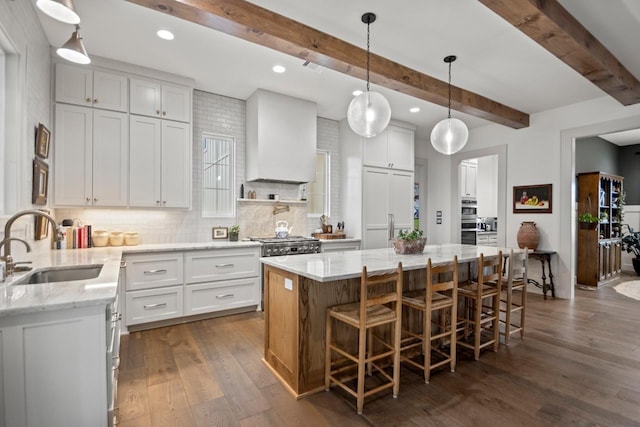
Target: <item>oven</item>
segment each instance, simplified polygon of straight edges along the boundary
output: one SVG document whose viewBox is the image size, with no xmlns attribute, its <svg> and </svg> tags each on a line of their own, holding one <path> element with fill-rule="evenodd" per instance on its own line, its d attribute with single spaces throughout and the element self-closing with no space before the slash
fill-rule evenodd
<svg viewBox="0 0 640 427">
<path fill-rule="evenodd" d="M 463 198 L 461 201 L 461 220 L 476 220 L 478 215 L 477 212 L 478 207 L 477 204 L 477 199 Z"/>
<path fill-rule="evenodd" d="M 473 198 L 461 198 L 461 228 L 460 226 L 461 233 L 461 243 L 464 244 L 477 245 L 477 233 L 479 229 L 477 210 L 477 199 Z"/>
</svg>

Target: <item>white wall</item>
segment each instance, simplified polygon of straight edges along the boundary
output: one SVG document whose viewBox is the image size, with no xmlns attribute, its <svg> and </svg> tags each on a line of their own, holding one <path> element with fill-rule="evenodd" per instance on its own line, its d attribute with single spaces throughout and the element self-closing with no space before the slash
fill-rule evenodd
<svg viewBox="0 0 640 427">
<path fill-rule="evenodd" d="M 536 222 L 541 234 L 539 248 L 558 251 L 552 265 L 555 278 L 556 295 L 565 298 L 572 298 L 575 272 L 575 218 L 573 210 L 574 189 L 574 147 L 573 138 L 640 127 L 640 105 L 622 106 L 610 97 L 602 97 L 597 99 L 554 110 L 531 115 L 529 128 L 516 130 L 496 124 L 492 124 L 471 130 L 469 141 L 463 152 L 444 161 L 446 157 L 434 151 L 428 142 L 416 141 L 416 156 L 427 158 L 429 166 L 429 222 L 431 226 L 427 233 L 433 243 L 459 241 L 453 228 L 435 226 L 435 206 L 446 206 L 456 192 L 457 179 L 450 171 L 451 163 L 465 157 L 476 157 L 487 149 L 504 144 L 506 148 L 506 179 L 503 196 L 506 200 L 503 221 L 501 211 L 498 216 L 505 232 L 504 243 L 506 247 L 516 247 L 516 235 L 522 221 L 530 220 Z M 549 214 L 512 214 L 512 189 L 514 185 L 544 184 L 553 183 L 553 212 Z"/>
</svg>

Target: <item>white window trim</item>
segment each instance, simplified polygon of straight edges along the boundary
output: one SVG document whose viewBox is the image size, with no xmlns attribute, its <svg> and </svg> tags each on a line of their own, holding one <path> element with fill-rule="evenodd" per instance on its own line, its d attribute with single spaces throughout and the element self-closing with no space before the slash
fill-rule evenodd
<svg viewBox="0 0 640 427">
<path fill-rule="evenodd" d="M 204 201 L 204 159 L 202 155 L 200 164 L 201 182 L 200 188 L 201 194 L 201 216 L 204 218 L 236 218 L 237 206 L 235 194 L 236 182 L 236 138 L 232 136 L 214 133 L 205 131 L 202 134 L 200 150 L 202 150 L 205 137 L 206 138 L 216 138 L 230 141 L 232 144 L 231 154 L 233 158 L 231 164 L 233 170 L 230 171 L 231 179 L 231 196 L 230 194 L 232 208 L 230 213 L 225 215 L 217 214 L 214 212 L 205 210 Z"/>
<path fill-rule="evenodd" d="M 315 154 L 323 154 L 325 157 L 325 168 L 324 172 L 325 176 L 324 195 L 324 213 L 308 213 L 307 217 L 312 218 L 320 218 L 322 215 L 331 216 L 331 197 L 330 193 L 331 183 L 331 155 L 329 150 L 323 149 L 317 149 Z"/>
</svg>

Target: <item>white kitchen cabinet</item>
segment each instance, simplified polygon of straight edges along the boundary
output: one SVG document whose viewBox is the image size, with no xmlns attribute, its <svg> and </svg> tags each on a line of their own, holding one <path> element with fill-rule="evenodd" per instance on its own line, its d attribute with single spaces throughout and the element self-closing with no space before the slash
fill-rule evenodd
<svg viewBox="0 0 640 427">
<path fill-rule="evenodd" d="M 0 321 L 1 362 L 3 389 L 0 425 L 16 427 L 37 426 L 63 426 L 68 427 L 101 426 L 106 427 L 112 425 L 113 420 L 109 419 L 110 393 L 115 387 L 118 359 L 113 359 L 119 346 L 119 334 L 108 334 L 112 326 L 117 327 L 117 311 L 111 305 L 80 307 L 63 310 L 36 312 L 3 317 Z"/>
<path fill-rule="evenodd" d="M 156 207 L 189 208 L 191 197 L 191 138 L 190 125 L 185 123 L 173 121 L 156 119 L 149 117 L 130 115 L 130 143 L 129 160 L 130 164 L 129 185 L 129 205 L 139 207 Z"/>
<path fill-rule="evenodd" d="M 194 251 L 185 253 L 185 315 L 247 307 L 259 306 L 260 302 L 260 279 L 259 248 L 247 248 Z"/>
<path fill-rule="evenodd" d="M 363 228 L 362 245 L 363 249 L 372 249 L 390 247 L 390 238 L 397 235 L 400 229 L 413 229 L 413 172 L 384 168 L 364 167 L 362 189 L 363 197 L 362 211 L 363 219 Z"/>
<path fill-rule="evenodd" d="M 130 97 L 130 110 L 131 114 L 141 115 L 185 122 L 191 122 L 191 95 L 192 91 L 189 87 L 173 85 L 168 83 L 157 81 L 144 79 L 132 78 L 130 82 L 131 86 Z"/>
<path fill-rule="evenodd" d="M 64 63 L 56 63 L 55 90 L 55 98 L 56 102 L 66 103 L 109 110 L 128 112 L 128 80 L 127 75 L 84 67 L 75 66 Z"/>
<path fill-rule="evenodd" d="M 478 234 L 477 232 L 476 244 L 479 246 L 492 246 L 496 247 L 497 245 L 497 233 L 491 232 L 479 232 Z"/>
<path fill-rule="evenodd" d="M 160 252 L 162 253 L 144 254 L 134 254 L 125 256 L 126 272 L 126 291 L 132 291 L 164 287 L 182 285 L 184 280 L 183 275 L 184 267 L 183 256 L 182 252 Z"/>
<path fill-rule="evenodd" d="M 54 141 L 55 163 L 54 198 L 56 206 L 126 206 L 128 195 L 128 161 L 129 139 L 127 114 L 123 113 L 64 104 L 56 104 Z"/>
<path fill-rule="evenodd" d="M 465 161 L 467 160 L 461 162 L 460 167 L 460 193 L 461 197 L 472 198 L 477 198 L 477 186 L 478 166 L 477 161 Z"/>
<path fill-rule="evenodd" d="M 328 239 L 330 240 L 321 240 L 320 248 L 322 253 L 329 252 L 340 252 L 347 251 L 360 250 L 360 241 L 358 240 Z"/>
<path fill-rule="evenodd" d="M 175 318 L 183 316 L 183 286 L 179 285 L 134 291 L 126 291 L 126 325 L 129 326 L 145 323 Z"/>
<path fill-rule="evenodd" d="M 413 130 L 393 125 L 389 125 L 385 131 L 375 137 L 363 139 L 363 164 L 367 166 L 371 166 L 414 171 L 414 132 Z"/>
</svg>

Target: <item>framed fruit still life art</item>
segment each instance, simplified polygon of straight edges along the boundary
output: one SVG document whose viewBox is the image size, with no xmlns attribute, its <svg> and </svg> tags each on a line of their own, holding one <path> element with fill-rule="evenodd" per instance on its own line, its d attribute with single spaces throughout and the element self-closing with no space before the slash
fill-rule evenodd
<svg viewBox="0 0 640 427">
<path fill-rule="evenodd" d="M 552 184 L 544 184 L 540 185 L 513 186 L 513 213 L 552 213 Z"/>
</svg>

